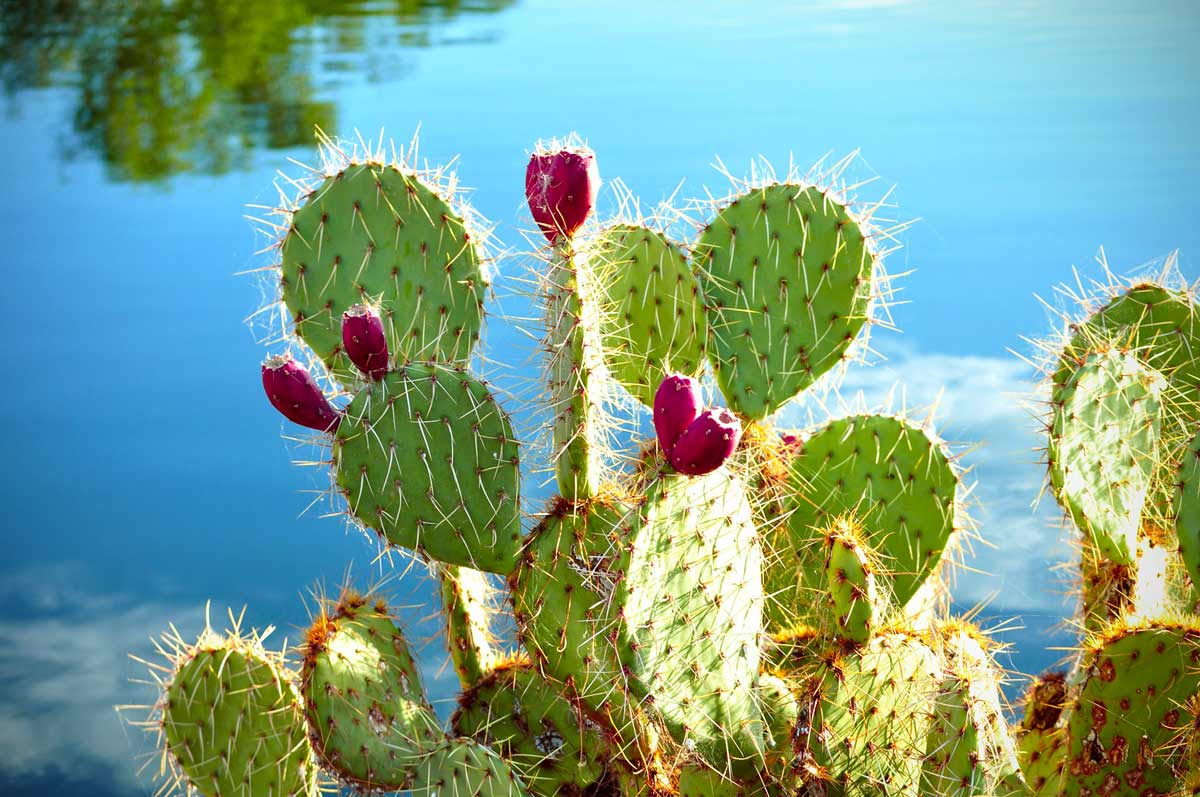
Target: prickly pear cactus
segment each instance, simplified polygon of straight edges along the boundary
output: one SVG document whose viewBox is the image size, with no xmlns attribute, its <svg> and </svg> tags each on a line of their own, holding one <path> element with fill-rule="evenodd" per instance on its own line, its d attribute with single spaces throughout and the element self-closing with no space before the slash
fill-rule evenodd
<svg viewBox="0 0 1200 797">
<path fill-rule="evenodd" d="M 195 645 L 170 636 L 149 728 L 160 736 L 172 788 L 214 797 L 313 797 L 327 780 L 364 793 L 404 790 L 417 797 L 928 797 L 1078 797 L 1194 794 L 1200 771 L 1200 621 L 1194 613 L 1200 569 L 1200 329 L 1194 291 L 1168 278 L 1103 286 L 1047 349 L 1047 458 L 1052 491 L 1081 535 L 1083 642 L 1071 675 L 1042 677 L 1014 734 L 1007 726 L 996 646 L 971 623 L 950 616 L 947 571 L 970 524 L 963 510 L 966 470 L 928 422 L 885 411 L 818 418 L 809 429 L 776 429 L 776 412 L 806 391 L 833 389 L 842 365 L 855 358 L 890 292 L 884 262 L 897 228 L 884 229 L 841 179 L 850 160 L 805 175 L 759 170 L 724 198 L 643 219 L 626 192 L 619 215 L 604 222 L 596 155 L 574 138 L 537 145 L 526 172 L 545 383 L 542 405 L 513 416 L 544 421 L 540 429 L 516 429 L 502 405 L 512 393 L 476 374 L 489 264 L 486 235 L 445 172 L 416 170 L 402 154 L 385 162 L 381 145 L 356 154 L 325 143 L 323 168 L 277 214 L 273 351 L 260 370 L 266 398 L 290 421 L 309 430 L 345 517 L 438 578 L 446 641 L 462 691 L 448 730 L 434 716 L 411 648 L 384 598 L 347 591 L 321 606 L 298 651 L 267 653 L 259 635 L 205 633 Z M 540 508 L 522 504 L 521 488 L 539 468 L 558 491 Z M 515 639 L 505 639 L 498 614 L 511 608 Z"/>
</svg>

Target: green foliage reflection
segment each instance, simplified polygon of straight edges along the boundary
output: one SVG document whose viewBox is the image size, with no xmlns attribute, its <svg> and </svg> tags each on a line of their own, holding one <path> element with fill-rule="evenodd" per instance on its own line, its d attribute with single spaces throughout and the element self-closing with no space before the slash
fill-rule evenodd
<svg viewBox="0 0 1200 797">
<path fill-rule="evenodd" d="M 246 165 L 255 149 L 311 145 L 313 126 L 337 129 L 336 108 L 327 91 L 317 90 L 341 72 L 358 69 L 364 60 L 350 55 L 432 45 L 436 27 L 460 15 L 498 12 L 514 0 L 394 0 L 382 3 L 353 0 L 133 0 L 0 0 L 0 80 L 9 96 L 31 88 L 62 88 L 74 92 L 73 142 L 66 147 L 98 154 L 114 179 L 152 181 L 183 172 L 220 173 Z"/>
</svg>

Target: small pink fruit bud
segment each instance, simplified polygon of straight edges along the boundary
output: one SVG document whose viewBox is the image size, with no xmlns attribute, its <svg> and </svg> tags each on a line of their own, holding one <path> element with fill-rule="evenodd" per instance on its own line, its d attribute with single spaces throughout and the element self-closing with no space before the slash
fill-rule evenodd
<svg viewBox="0 0 1200 797">
<path fill-rule="evenodd" d="M 656 392 L 653 407 L 653 419 L 659 445 L 665 453 L 669 454 L 684 431 L 700 414 L 702 406 L 701 392 L 697 380 L 689 376 L 680 374 L 670 374 L 663 380 Z"/>
<path fill-rule="evenodd" d="M 335 432 L 341 417 L 328 401 L 318 385 L 305 368 L 287 355 L 268 358 L 262 365 L 262 378 L 264 389 L 272 405 L 287 418 L 297 424 L 320 431 Z"/>
<path fill-rule="evenodd" d="M 378 381 L 387 373 L 389 366 L 389 352 L 382 322 L 378 313 L 371 305 L 359 304 L 353 306 L 344 313 L 342 323 L 343 348 L 349 358 L 358 369 L 370 379 Z"/>
<path fill-rule="evenodd" d="M 529 161 L 526 174 L 526 195 L 533 219 L 552 244 L 556 244 L 560 236 L 570 239 L 583 224 L 594 207 L 600 183 L 598 168 L 594 153 L 586 147 L 573 147 L 550 151 L 535 152 Z"/>
<path fill-rule="evenodd" d="M 742 432 L 740 421 L 728 409 L 718 408 L 704 411 L 696 420 L 691 423 L 679 438 L 669 455 L 670 462 L 678 472 L 686 475 L 697 476 L 712 472 L 722 465 L 737 448 Z"/>
</svg>

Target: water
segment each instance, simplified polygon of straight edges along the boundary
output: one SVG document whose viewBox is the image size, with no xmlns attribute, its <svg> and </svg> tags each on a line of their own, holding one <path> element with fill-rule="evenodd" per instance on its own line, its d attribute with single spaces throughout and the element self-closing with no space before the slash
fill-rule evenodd
<svg viewBox="0 0 1200 797">
<path fill-rule="evenodd" d="M 742 175 L 754 156 L 801 164 L 863 148 L 857 174 L 880 176 L 868 193 L 894 185 L 898 219 L 920 218 L 889 267 L 906 275 L 893 317 L 903 334 L 881 332 L 872 343 L 886 363 L 852 372 L 847 384 L 877 402 L 899 380 L 912 407 L 940 398 L 939 429 L 963 446 L 978 483 L 976 516 L 991 547 L 976 545 L 971 565 L 992 575 L 962 574 L 956 593 L 963 607 L 988 601 L 985 620 L 1016 645 L 1010 666 L 1030 673 L 1054 662 L 1074 637 L 1049 631 L 1069 610 L 1048 567 L 1068 558 L 1051 501 L 1029 510 L 1042 482 L 1034 423 L 1020 402 L 1036 375 L 1007 349 L 1028 352 L 1021 338 L 1048 332 L 1046 313 L 1034 298 L 1091 265 L 1100 245 L 1118 273 L 1180 248 L 1184 276 L 1196 278 L 1200 100 L 1200 15 L 1192 3 L 914 3 L 861 0 L 773 6 L 753 13 L 729 3 L 407 2 L 226 2 L 9 2 L 0 6 L 5 197 L 0 230 L 5 278 L 0 326 L 11 383 L 0 404 L 11 425 L 0 490 L 9 509 L 0 574 L 0 784 L 6 794 L 148 794 L 131 758 L 142 746 L 111 706 L 147 699 L 126 651 L 149 654 L 148 638 L 173 620 L 193 634 L 210 598 L 215 610 L 248 604 L 248 622 L 296 638 L 309 587 L 337 584 L 348 568 L 366 581 L 381 574 L 366 540 L 307 506 L 323 477 L 291 465 L 281 423 L 259 393 L 260 348 L 242 320 L 258 306 L 255 282 L 233 273 L 264 264 L 244 205 L 273 202 L 273 173 L 312 156 L 311 128 L 408 138 L 420 126 L 423 156 L 437 164 L 458 154 L 457 172 L 506 245 L 524 249 L 521 183 L 526 153 L 537 138 L 579 130 L 599 153 L 605 178 L 620 177 L 646 202 L 726 191 L 713 159 Z M 530 346 L 511 326 L 495 320 L 487 332 L 492 353 L 509 364 L 522 364 Z M 422 654 L 436 697 L 452 698 L 453 683 L 435 641 Z M 414 578 L 393 587 L 396 594 L 429 610 L 425 587 Z"/>
</svg>

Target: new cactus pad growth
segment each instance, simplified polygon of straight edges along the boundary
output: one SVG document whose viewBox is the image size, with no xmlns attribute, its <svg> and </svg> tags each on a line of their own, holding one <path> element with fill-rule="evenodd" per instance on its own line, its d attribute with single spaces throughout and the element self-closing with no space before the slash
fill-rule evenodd
<svg viewBox="0 0 1200 797">
<path fill-rule="evenodd" d="M 513 415 L 544 420 L 545 457 L 519 444 L 499 389 L 474 373 L 487 279 L 483 229 L 443 170 L 415 170 L 407 153 L 386 162 L 375 147 L 363 157 L 325 144 L 323 166 L 276 215 L 279 353 L 263 366 L 264 389 L 286 418 L 323 433 L 310 439 L 331 469 L 337 508 L 439 578 L 446 640 L 462 691 L 448 729 L 433 714 L 412 652 L 386 600 L 347 591 L 321 606 L 298 650 L 271 654 L 256 635 L 204 633 L 194 645 L 167 638 L 168 666 L 151 670 L 161 689 L 146 726 L 159 737 L 171 789 L 217 797 L 315 797 L 323 779 L 366 794 L 403 789 L 417 797 L 1182 797 L 1200 784 L 1200 590 L 1200 330 L 1195 292 L 1165 271 L 1156 278 L 1103 284 L 1045 348 L 1049 484 L 1079 536 L 1082 640 L 1072 673 L 1043 676 L 1033 687 L 1023 721 L 1008 729 L 995 643 L 967 621 L 950 616 L 947 570 L 968 528 L 965 469 L 927 421 L 862 411 L 819 418 L 807 429 L 777 429 L 775 412 L 852 358 L 889 293 L 883 265 L 891 235 L 841 181 L 849 160 L 806 176 L 759 173 L 722 200 L 694 202 L 687 213 L 633 218 L 629 196 L 606 222 L 595 155 L 574 139 L 538 145 L 528 165 L 525 192 L 535 227 L 537 304 L 542 313 L 543 407 Z M 521 503 L 522 465 L 552 471 L 557 492 L 538 507 Z M 688 240 L 662 218 L 697 221 Z M 704 394 L 715 383 L 727 407 L 705 407 Z M 510 606 L 517 639 L 501 639 Z M 656 441 L 635 438 L 652 421 Z"/>
</svg>

